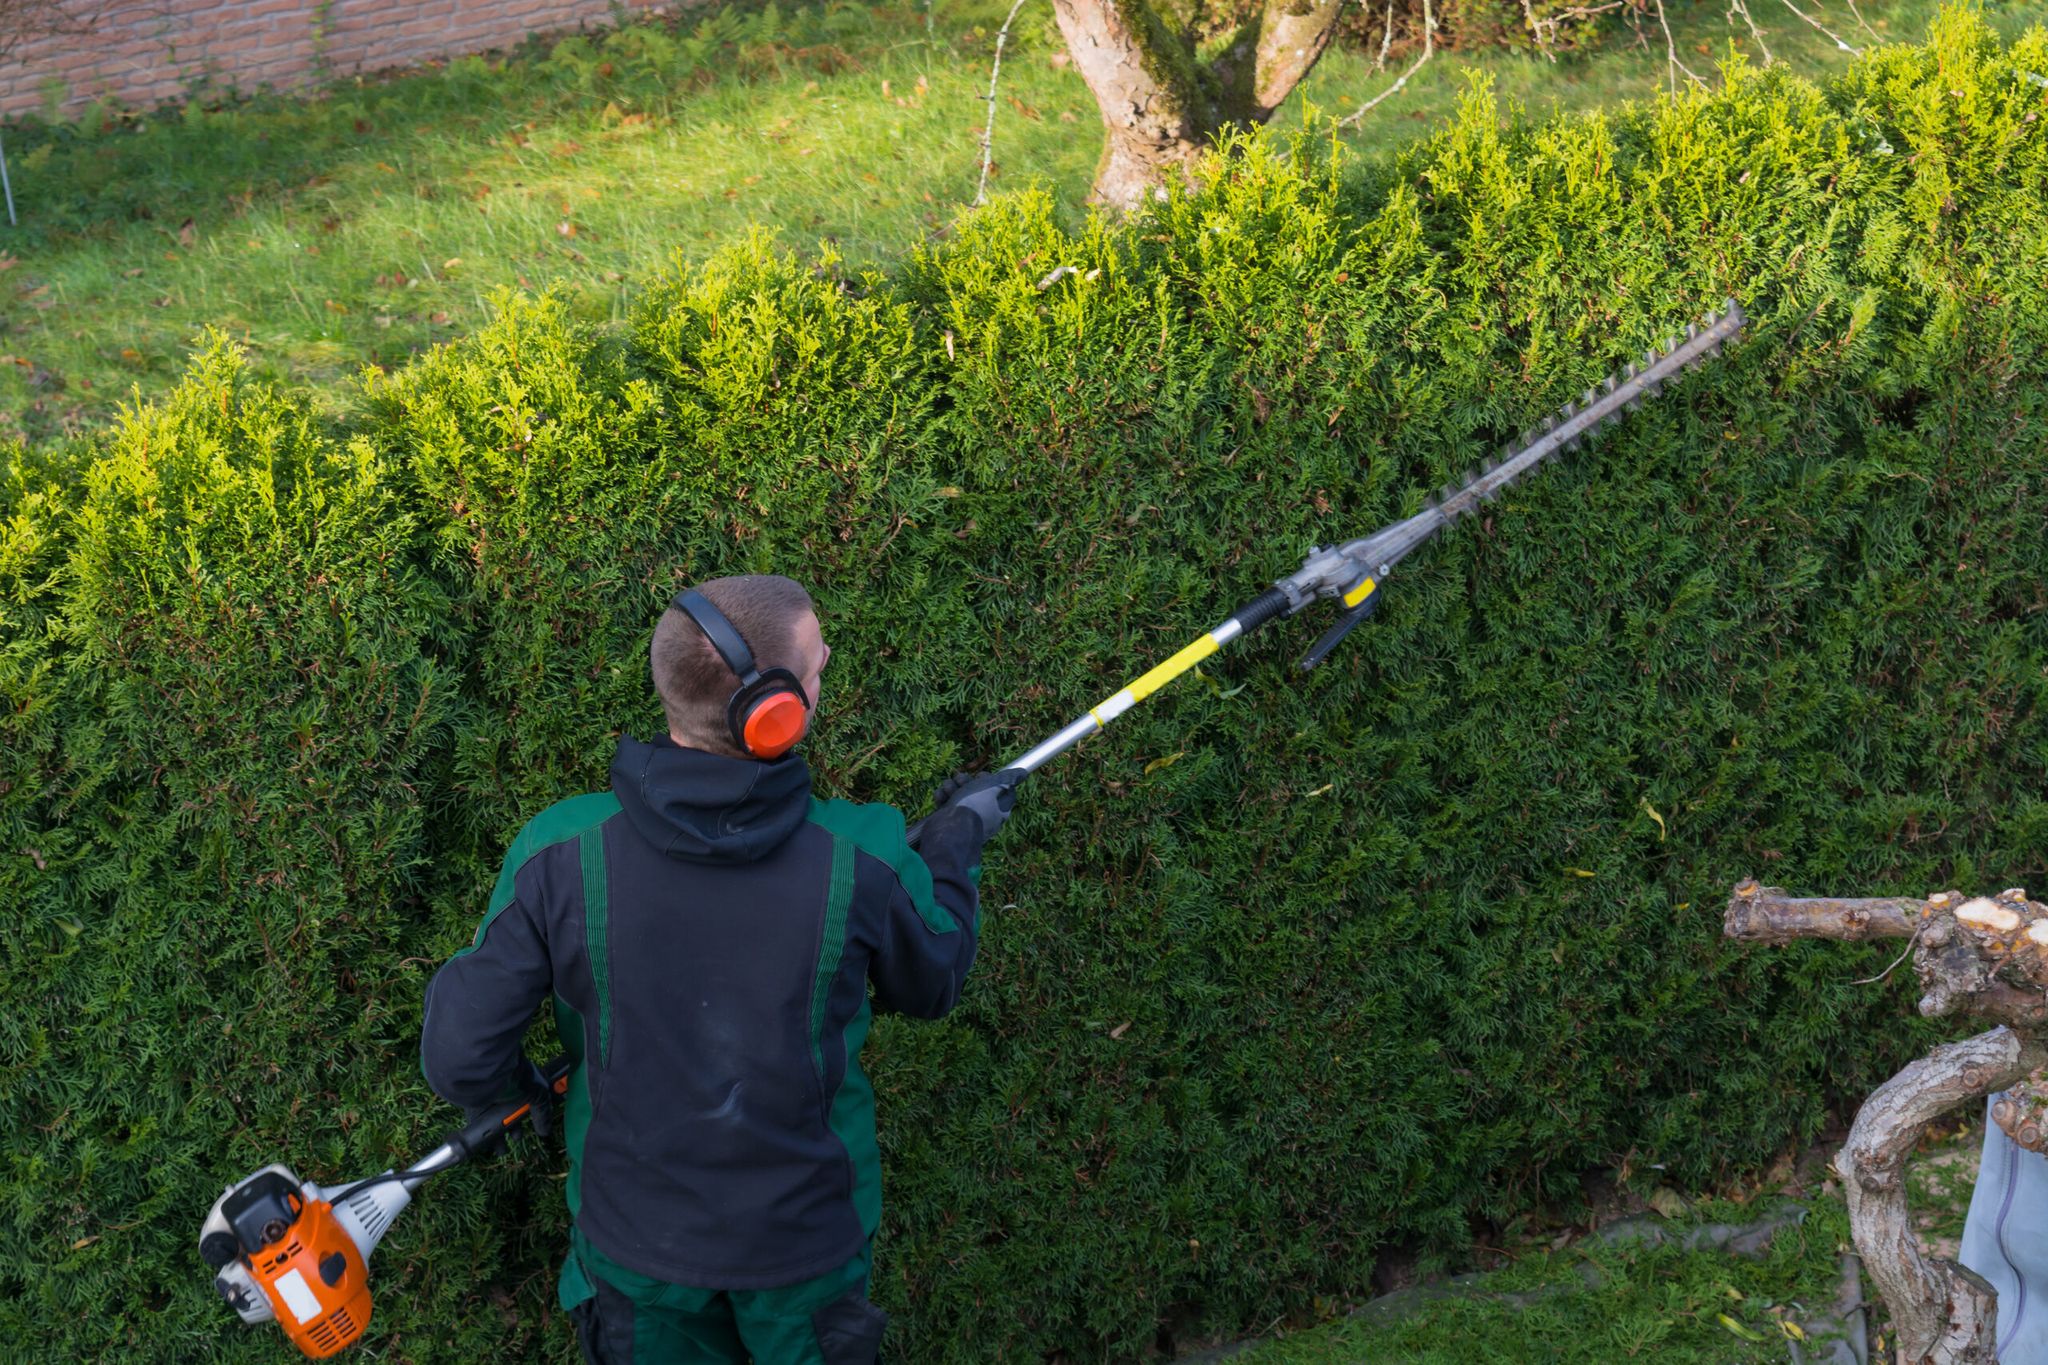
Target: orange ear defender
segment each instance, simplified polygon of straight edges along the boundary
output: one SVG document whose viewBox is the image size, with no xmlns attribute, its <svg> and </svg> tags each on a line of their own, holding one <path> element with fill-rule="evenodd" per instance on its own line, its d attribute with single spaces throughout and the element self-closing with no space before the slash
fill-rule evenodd
<svg viewBox="0 0 2048 1365">
<path fill-rule="evenodd" d="M 795 675 L 783 667 L 759 671 L 749 646 L 727 617 L 703 595 L 692 588 L 677 594 L 669 605 L 692 618 L 740 682 L 726 704 L 728 730 L 741 751 L 756 759 L 771 760 L 783 756 L 804 736 L 810 703 Z"/>
</svg>

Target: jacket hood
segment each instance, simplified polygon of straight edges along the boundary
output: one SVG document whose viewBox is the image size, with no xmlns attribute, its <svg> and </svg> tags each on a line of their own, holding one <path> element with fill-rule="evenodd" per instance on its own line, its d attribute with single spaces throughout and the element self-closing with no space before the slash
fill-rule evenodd
<svg viewBox="0 0 2048 1365">
<path fill-rule="evenodd" d="M 683 747 L 664 735 L 650 744 L 622 735 L 611 770 L 612 788 L 634 830 L 666 855 L 692 862 L 741 863 L 754 861 L 774 850 L 805 821 L 810 802 L 810 776 L 806 762 L 794 753 L 770 762 L 736 758 Z"/>
</svg>

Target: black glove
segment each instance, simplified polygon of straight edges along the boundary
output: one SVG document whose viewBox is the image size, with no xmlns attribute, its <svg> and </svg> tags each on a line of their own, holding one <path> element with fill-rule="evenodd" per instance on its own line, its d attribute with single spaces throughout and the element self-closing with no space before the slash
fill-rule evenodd
<svg viewBox="0 0 2048 1365">
<path fill-rule="evenodd" d="M 934 795 L 935 811 L 926 821 L 927 828 L 936 830 L 942 822 L 963 818 L 955 812 L 973 814 L 980 830 L 976 842 L 986 842 L 1003 826 L 1014 807 L 1017 786 L 1027 774 L 1024 769 L 1010 768 L 994 773 L 973 774 L 961 772 L 941 783 Z"/>
<path fill-rule="evenodd" d="M 531 1060 L 522 1058 L 518 1081 L 520 1099 L 464 1111 L 466 1131 L 474 1129 L 479 1120 L 522 1101 L 529 1105 L 529 1112 L 509 1128 L 501 1123 L 495 1123 L 486 1131 L 480 1133 L 470 1149 L 472 1156 L 479 1156 L 506 1144 L 515 1131 L 530 1131 L 542 1139 L 552 1134 L 553 1094 L 539 1068 Z"/>
</svg>

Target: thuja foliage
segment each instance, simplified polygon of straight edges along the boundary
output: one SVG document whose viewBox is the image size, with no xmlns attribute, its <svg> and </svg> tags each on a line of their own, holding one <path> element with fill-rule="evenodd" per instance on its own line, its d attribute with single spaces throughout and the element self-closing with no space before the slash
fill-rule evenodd
<svg viewBox="0 0 2048 1365">
<path fill-rule="evenodd" d="M 1379 617 L 1309 678 L 1290 669 L 1320 621 L 1279 626 L 1037 777 L 986 866 L 983 952 L 961 1010 L 944 1025 L 881 1024 L 871 1044 L 888 1173 L 877 1288 L 909 1360 L 1133 1359 L 1168 1333 L 1244 1329 L 1361 1285 L 1388 1243 L 1454 1259 L 1488 1221 L 1573 1205 L 1588 1170 L 1624 1168 L 1695 1186 L 1764 1163 L 1925 1043 L 1904 984 L 1852 985 L 1882 963 L 1832 949 L 1749 953 L 1718 941 L 1718 902 L 1745 873 L 1816 892 L 1984 888 L 2037 878 L 2048 825 L 2048 597 L 2048 227 L 2048 33 L 2004 49 L 1965 11 L 1919 46 L 1878 49 L 1830 89 L 1734 67 L 1724 91 L 1582 121 L 1532 122 L 1475 90 L 1455 124 L 1397 162 L 1345 166 L 1313 142 L 1247 141 L 1131 224 L 1066 232 L 1043 197 L 1002 199 L 888 273 L 857 276 L 759 240 L 652 280 L 626 327 L 595 330 L 548 297 L 508 297 L 479 334 L 366 384 L 358 418 L 324 429 L 216 344 L 173 395 L 107 430 L 84 467 L 8 466 L 0 529 L 0 1127 L 0 1342 L 44 1359 L 270 1361 L 281 1343 L 233 1324 L 193 1253 L 197 1220 L 224 1181 L 274 1158 L 333 1181 L 427 1146 L 454 1117 L 417 1078 L 419 999 L 429 972 L 472 933 L 506 841 L 543 804 L 602 784 L 615 735 L 660 724 L 643 672 L 645 635 L 674 586 L 710 574 L 778 569 L 814 586 L 835 651 L 811 758 L 823 790 L 914 805 L 953 766 L 1001 761 L 1294 566 L 1308 545 L 1373 528 L 1597 378 L 1735 294 L 1755 319 L 1739 349 L 1400 568 Z M 432 1184 L 378 1254 L 376 1339 L 391 1360 L 570 1359 L 550 1289 L 563 1231 L 558 1152 L 533 1150 Z"/>
</svg>

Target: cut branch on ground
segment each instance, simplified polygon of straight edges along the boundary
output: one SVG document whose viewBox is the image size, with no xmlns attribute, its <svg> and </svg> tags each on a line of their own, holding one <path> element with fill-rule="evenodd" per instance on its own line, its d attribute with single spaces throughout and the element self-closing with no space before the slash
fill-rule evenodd
<svg viewBox="0 0 2048 1365">
<path fill-rule="evenodd" d="M 2038 1152 L 2048 1141 L 2048 937 L 2048 906 L 2030 901 L 2020 888 L 1968 899 L 1953 890 L 1916 898 L 1798 898 L 1748 879 L 1734 887 L 1724 915 L 1724 936 L 1746 942 L 1781 943 L 1806 937 L 1850 941 L 1906 937 L 1922 992 L 1916 1008 L 1927 1018 L 1969 1013 L 2001 1025 L 1968 1041 L 1944 1045 L 1908 1065 L 1873 1093 L 1860 1109 L 1835 1164 L 1844 1181 L 1854 1241 L 1898 1328 L 1900 1358 L 1944 1365 L 1995 1365 L 1996 1291 L 1981 1277 L 1951 1260 L 1928 1257 L 1918 1242 L 1906 1204 L 1905 1162 L 1931 1123 L 1957 1106 L 2004 1090 L 1992 1107 L 1992 1120 L 2017 1143 Z"/>
</svg>

